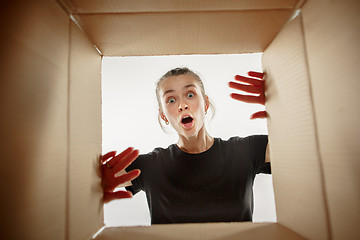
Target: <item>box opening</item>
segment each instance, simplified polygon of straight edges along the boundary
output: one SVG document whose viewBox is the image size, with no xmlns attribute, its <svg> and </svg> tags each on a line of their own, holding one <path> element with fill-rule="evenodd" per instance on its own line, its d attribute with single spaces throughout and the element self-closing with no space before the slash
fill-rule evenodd
<svg viewBox="0 0 360 240">
<path fill-rule="evenodd" d="M 216 110 L 213 120 L 208 113 L 206 124 L 208 131 L 212 136 L 227 139 L 233 136 L 246 136 L 256 134 L 267 134 L 267 120 L 250 120 L 249 118 L 252 113 L 263 110 L 263 106 L 238 102 L 230 98 L 229 94 L 233 91 L 226 85 L 237 74 L 246 75 L 248 71 L 262 71 L 262 53 L 249 54 L 199 55 L 154 56 L 138 57 L 103 57 L 102 66 L 102 125 L 103 141 L 102 150 L 103 154 L 113 150 L 120 152 L 130 146 L 139 149 L 141 153 L 147 153 L 158 147 L 167 147 L 178 140 L 176 132 L 167 126 L 166 132 L 162 131 L 157 120 L 158 108 L 155 92 L 155 82 L 167 71 L 176 67 L 187 67 L 199 74 L 204 83 L 207 94 L 214 103 Z M 124 199 L 111 202 L 104 205 L 104 218 L 106 226 L 119 226 L 150 225 L 150 217 L 144 191 L 135 195 L 133 199 Z M 274 195 L 271 175 L 260 174 L 256 177 L 254 187 L 254 209 L 253 222 L 276 222 Z"/>
</svg>

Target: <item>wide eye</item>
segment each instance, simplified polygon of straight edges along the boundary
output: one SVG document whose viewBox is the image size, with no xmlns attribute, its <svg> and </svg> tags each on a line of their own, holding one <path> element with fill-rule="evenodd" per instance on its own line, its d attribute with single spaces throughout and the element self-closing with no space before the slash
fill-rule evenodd
<svg viewBox="0 0 360 240">
<path fill-rule="evenodd" d="M 190 92 L 190 93 L 187 94 L 187 97 L 190 98 L 194 97 L 194 94 Z"/>
<path fill-rule="evenodd" d="M 169 103 L 174 103 L 175 101 L 175 99 L 174 98 L 170 98 L 166 101 Z"/>
</svg>

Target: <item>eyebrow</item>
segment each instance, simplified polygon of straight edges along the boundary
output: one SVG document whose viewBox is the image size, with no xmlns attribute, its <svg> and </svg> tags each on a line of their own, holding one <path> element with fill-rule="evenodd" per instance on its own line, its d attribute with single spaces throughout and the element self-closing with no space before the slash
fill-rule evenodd
<svg viewBox="0 0 360 240">
<path fill-rule="evenodd" d="M 193 84 L 188 84 L 186 85 L 185 85 L 183 89 L 186 89 L 192 87 L 197 87 Z M 168 90 L 166 90 L 163 95 L 164 96 L 169 93 L 174 92 L 174 90 L 170 89 Z"/>
</svg>

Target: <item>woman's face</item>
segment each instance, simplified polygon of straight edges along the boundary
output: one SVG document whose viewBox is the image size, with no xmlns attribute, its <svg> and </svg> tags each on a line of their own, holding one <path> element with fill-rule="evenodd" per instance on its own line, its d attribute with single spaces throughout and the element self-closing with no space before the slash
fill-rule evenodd
<svg viewBox="0 0 360 240">
<path fill-rule="evenodd" d="M 192 75 L 181 75 L 170 77 L 162 81 L 160 86 L 159 93 L 161 104 L 160 115 L 162 119 L 166 118 L 179 135 L 186 137 L 196 136 L 200 129 L 204 127 L 205 113 L 209 105 L 208 97 L 204 98 L 202 94 L 201 88 Z"/>
</svg>

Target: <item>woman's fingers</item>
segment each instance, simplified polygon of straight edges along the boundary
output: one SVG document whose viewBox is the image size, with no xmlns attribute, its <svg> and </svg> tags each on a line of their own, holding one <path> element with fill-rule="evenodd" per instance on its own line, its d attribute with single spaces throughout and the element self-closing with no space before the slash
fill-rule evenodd
<svg viewBox="0 0 360 240">
<path fill-rule="evenodd" d="M 258 119 L 267 118 L 267 112 L 265 111 L 261 111 L 257 112 L 251 115 L 250 119 Z"/>
<path fill-rule="evenodd" d="M 233 82 L 229 82 L 228 85 L 231 88 L 239 90 L 250 93 L 259 94 L 263 91 L 261 87 L 256 86 L 252 85 L 246 85 Z"/>
<path fill-rule="evenodd" d="M 101 159 L 102 163 L 103 163 L 110 158 L 115 156 L 116 155 L 116 151 L 113 151 L 109 152 L 101 157 Z"/>
<path fill-rule="evenodd" d="M 264 75 L 264 73 L 252 71 L 249 71 L 248 74 L 249 76 L 258 78 L 263 79 Z"/>
<path fill-rule="evenodd" d="M 242 101 L 247 103 L 251 103 L 264 104 L 264 102 L 261 97 L 257 96 L 245 95 L 232 93 L 231 95 L 230 93 L 230 97 L 236 100 Z"/>
<path fill-rule="evenodd" d="M 116 178 L 114 174 L 124 169 L 132 163 L 139 155 L 139 151 L 134 149 L 130 147 L 118 155 L 117 156 L 115 151 L 110 152 L 102 156 L 102 184 L 104 193 L 103 198 L 105 203 L 109 202 L 115 199 L 128 198 L 132 198 L 132 193 L 128 191 L 119 191 L 113 192 L 116 187 L 129 181 L 132 181 L 140 175 L 141 171 L 138 169 L 133 170 L 127 173 L 121 175 Z"/>
<path fill-rule="evenodd" d="M 117 191 L 115 192 L 104 192 L 103 199 L 105 203 L 107 203 L 113 200 L 118 199 L 129 198 L 133 197 L 132 193 L 129 191 Z"/>
<path fill-rule="evenodd" d="M 129 147 L 118 155 L 113 157 L 113 158 L 106 162 L 106 166 L 109 168 L 113 168 L 117 163 L 117 162 L 133 152 L 133 148 L 131 147 Z"/>
<path fill-rule="evenodd" d="M 236 75 L 235 78 L 235 80 L 246 83 L 256 86 L 260 87 L 263 86 L 264 81 L 259 79 L 257 79 L 246 77 L 240 75 Z"/>
<path fill-rule="evenodd" d="M 139 169 L 136 169 L 117 177 L 112 176 L 103 178 L 102 184 L 104 192 L 112 192 L 116 187 L 125 183 L 133 180 L 139 176 L 141 172 Z"/>
<path fill-rule="evenodd" d="M 251 77 L 246 77 L 239 75 L 235 75 L 235 80 L 245 83 L 247 84 L 244 84 L 232 82 L 229 83 L 229 87 L 242 91 L 249 93 L 258 94 L 257 96 L 252 95 L 248 95 L 233 93 L 230 95 L 233 99 L 241 101 L 248 103 L 265 104 L 264 82 L 263 78 L 265 74 L 258 72 L 251 71 L 247 74 Z"/>
<path fill-rule="evenodd" d="M 115 161 L 117 162 L 114 164 L 116 165 L 112 165 L 112 169 L 114 173 L 118 172 L 124 169 L 130 165 L 138 156 L 139 155 L 139 151 L 138 150 L 134 150 L 125 156 L 119 156 L 121 155 L 114 157 L 119 159 Z"/>
<path fill-rule="evenodd" d="M 114 181 L 116 185 L 115 187 L 117 186 L 133 180 L 139 176 L 141 172 L 139 169 L 135 169 L 127 173 L 122 175 L 115 178 Z"/>
</svg>

